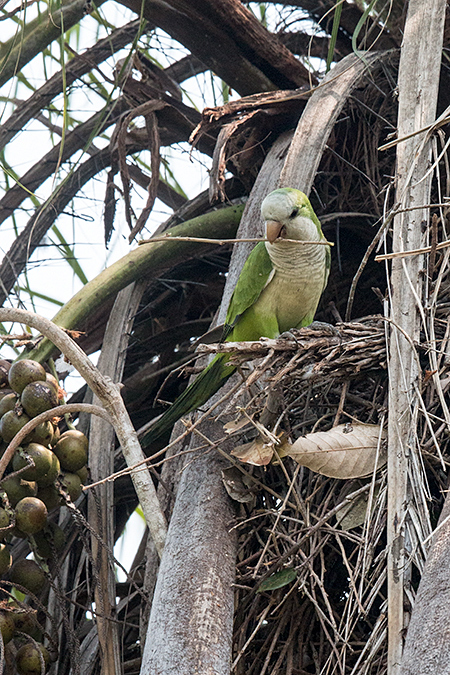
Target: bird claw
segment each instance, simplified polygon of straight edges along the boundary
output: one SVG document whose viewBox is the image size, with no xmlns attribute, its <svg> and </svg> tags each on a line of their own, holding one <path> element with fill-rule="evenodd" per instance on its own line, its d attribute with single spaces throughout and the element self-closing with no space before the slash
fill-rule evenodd
<svg viewBox="0 0 450 675">
<path fill-rule="evenodd" d="M 297 329 L 293 329 L 292 331 L 290 330 L 285 331 L 279 335 L 279 338 L 282 339 L 293 340 L 296 344 L 297 346 L 301 346 L 294 331 Z"/>
<path fill-rule="evenodd" d="M 310 330 L 323 332 L 334 337 L 340 337 L 341 335 L 339 330 L 333 325 L 326 322 L 318 321 L 314 321 L 309 325 L 304 327 L 305 330 Z M 289 339 L 294 340 L 298 345 L 298 338 L 302 336 L 303 328 L 293 328 L 293 329 L 285 331 L 279 335 L 279 338 Z"/>
<path fill-rule="evenodd" d="M 341 337 L 340 331 L 333 325 L 329 323 L 320 321 L 314 321 L 306 328 L 313 330 L 324 332 L 334 337 Z"/>
<path fill-rule="evenodd" d="M 313 321 L 309 326 L 303 327 L 307 330 L 311 330 L 316 331 L 327 334 L 330 336 L 335 337 L 342 338 L 340 331 L 334 326 L 326 322 L 317 321 Z M 294 328 L 280 334 L 279 338 L 292 340 L 298 345 L 296 346 L 301 346 L 299 340 L 302 336 L 303 328 Z"/>
</svg>

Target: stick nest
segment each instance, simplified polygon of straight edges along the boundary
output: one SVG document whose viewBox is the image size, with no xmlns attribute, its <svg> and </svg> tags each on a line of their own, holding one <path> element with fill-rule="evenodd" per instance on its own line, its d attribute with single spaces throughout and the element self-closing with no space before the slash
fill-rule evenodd
<svg viewBox="0 0 450 675">
<path fill-rule="evenodd" d="M 224 480 L 233 479 L 240 510 L 237 528 L 240 542 L 236 578 L 235 663 L 233 672 L 239 674 L 339 672 L 356 674 L 386 672 L 386 468 L 381 469 L 372 477 L 349 480 L 330 479 L 286 459 L 265 467 L 235 466 Z M 269 420 L 272 428 L 288 428 L 293 439 L 314 431 L 325 431 L 341 422 L 384 424 L 388 401 L 388 383 L 386 367 L 386 339 L 390 325 L 381 317 L 371 316 L 356 322 L 338 324 L 335 331 L 308 328 L 293 332 L 293 339 L 268 340 L 241 346 L 237 357 L 262 356 L 246 383 L 264 383 L 262 389 L 252 396 L 245 412 L 254 419 Z M 421 515 L 430 525 L 436 521 L 446 483 L 442 460 L 448 453 L 445 424 L 429 423 L 430 414 L 434 420 L 442 415 L 439 398 L 427 371 L 429 346 L 423 341 L 416 349 L 423 366 L 422 395 L 427 402 L 427 412 L 418 413 L 418 431 L 423 462 L 416 477 Z M 269 418 L 265 417 L 275 391 L 277 403 Z M 419 580 L 419 564 L 417 560 L 413 573 L 413 584 Z M 440 345 L 445 347 L 447 332 L 441 330 Z"/>
</svg>

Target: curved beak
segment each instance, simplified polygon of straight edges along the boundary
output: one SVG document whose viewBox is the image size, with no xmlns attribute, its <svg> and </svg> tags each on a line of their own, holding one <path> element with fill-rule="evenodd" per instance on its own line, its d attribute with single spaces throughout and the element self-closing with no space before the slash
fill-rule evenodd
<svg viewBox="0 0 450 675">
<path fill-rule="evenodd" d="M 270 243 L 273 244 L 275 240 L 279 237 L 283 227 L 282 223 L 273 220 L 269 220 L 265 222 L 266 230 L 266 236 Z"/>
</svg>

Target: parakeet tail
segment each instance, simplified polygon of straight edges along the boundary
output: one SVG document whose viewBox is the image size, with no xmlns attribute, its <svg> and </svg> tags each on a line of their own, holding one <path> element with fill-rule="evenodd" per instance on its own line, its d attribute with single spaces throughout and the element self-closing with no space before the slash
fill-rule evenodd
<svg viewBox="0 0 450 675">
<path fill-rule="evenodd" d="M 205 404 L 213 394 L 217 392 L 234 372 L 236 368 L 227 364 L 229 357 L 224 354 L 219 354 L 209 365 L 203 372 L 199 374 L 192 384 L 178 397 L 172 405 L 155 423 L 143 437 L 141 441 L 142 448 L 146 448 L 159 439 L 184 415 Z"/>
</svg>

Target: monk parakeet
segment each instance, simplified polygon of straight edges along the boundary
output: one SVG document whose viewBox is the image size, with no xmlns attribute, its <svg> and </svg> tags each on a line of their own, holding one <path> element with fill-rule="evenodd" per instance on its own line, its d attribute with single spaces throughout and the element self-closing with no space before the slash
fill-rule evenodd
<svg viewBox="0 0 450 675">
<path fill-rule="evenodd" d="M 294 188 L 281 188 L 270 193 L 262 202 L 261 212 L 265 225 L 265 234 L 268 241 L 257 243 L 243 266 L 229 305 L 221 341 L 251 341 L 263 337 L 273 338 L 290 329 L 308 326 L 312 323 L 319 300 L 328 280 L 330 264 L 330 246 L 310 244 L 300 245 L 287 240 L 321 241 L 325 239 L 319 222 L 306 195 Z M 156 422 L 142 439 L 143 448 L 157 439 L 185 414 L 203 405 L 226 381 L 237 368 L 229 364 L 230 355 L 218 354 L 210 364 Z"/>
</svg>

